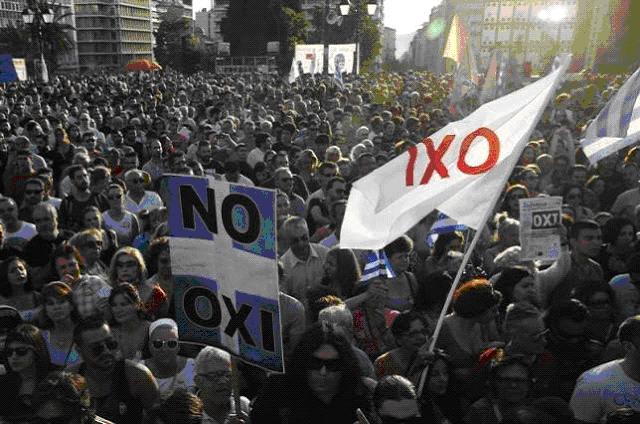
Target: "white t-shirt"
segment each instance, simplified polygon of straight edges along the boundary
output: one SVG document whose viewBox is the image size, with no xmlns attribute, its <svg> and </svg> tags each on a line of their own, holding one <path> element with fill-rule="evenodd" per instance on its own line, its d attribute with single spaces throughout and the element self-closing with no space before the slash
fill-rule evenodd
<svg viewBox="0 0 640 424">
<path fill-rule="evenodd" d="M 7 231 L 5 235 L 6 246 L 12 247 L 18 250 L 22 251 L 27 242 L 31 240 L 38 233 L 34 224 L 23 221 L 20 228 L 15 232 L 12 233 Z"/>
<path fill-rule="evenodd" d="M 164 206 L 163 202 L 160 196 L 155 192 L 146 190 L 144 195 L 138 204 L 127 195 L 125 198 L 125 209 L 132 213 L 137 215 L 141 211 L 144 209 L 150 210 L 159 208 Z"/>
<path fill-rule="evenodd" d="M 570 404 L 576 419 L 588 423 L 604 423 L 607 414 L 622 407 L 627 407 L 640 412 L 640 383 L 628 377 L 624 372 L 621 366 L 622 360 L 615 360 L 596 367 L 583 373 L 578 380 L 571 399 Z"/>
</svg>

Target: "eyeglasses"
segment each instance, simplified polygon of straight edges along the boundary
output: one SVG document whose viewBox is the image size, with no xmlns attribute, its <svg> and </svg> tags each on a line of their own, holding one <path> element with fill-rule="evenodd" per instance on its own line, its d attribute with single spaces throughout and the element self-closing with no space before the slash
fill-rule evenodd
<svg viewBox="0 0 640 424">
<path fill-rule="evenodd" d="M 133 183 L 139 184 L 144 183 L 144 179 L 142 178 L 134 178 L 136 179 L 131 179 L 130 182 Z"/>
<path fill-rule="evenodd" d="M 101 354 L 106 350 L 112 351 L 118 348 L 118 342 L 114 339 L 107 339 L 99 342 L 93 343 L 88 346 L 93 355 L 97 356 Z"/>
<path fill-rule="evenodd" d="M 160 340 L 154 340 L 153 339 L 152 344 L 155 349 L 159 349 L 163 348 L 166 343 L 167 348 L 171 349 L 175 349 L 177 348 L 179 343 L 178 340 L 170 340 L 166 341 Z"/>
<path fill-rule="evenodd" d="M 327 371 L 331 371 L 333 372 L 340 371 L 341 367 L 341 361 L 338 359 L 324 360 L 316 357 L 312 357 L 309 365 L 309 369 L 314 370 L 319 370 L 323 367 L 325 367 Z"/>
<path fill-rule="evenodd" d="M 122 198 L 122 195 L 118 194 L 119 195 L 113 195 L 107 196 L 109 200 L 118 200 Z"/>
<path fill-rule="evenodd" d="M 7 348 L 5 349 L 5 353 L 7 358 L 11 357 L 15 352 L 18 356 L 22 357 L 26 355 L 34 349 L 30 347 L 18 347 L 16 348 Z"/>
</svg>

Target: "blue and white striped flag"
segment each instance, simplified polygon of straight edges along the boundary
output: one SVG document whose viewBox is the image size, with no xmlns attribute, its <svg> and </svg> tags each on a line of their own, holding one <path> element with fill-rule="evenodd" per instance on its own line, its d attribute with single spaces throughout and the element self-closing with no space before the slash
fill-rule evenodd
<svg viewBox="0 0 640 424">
<path fill-rule="evenodd" d="M 371 250 L 367 256 L 367 261 L 364 268 L 360 282 L 365 282 L 377 277 L 389 278 L 393 278 L 396 276 L 383 250 L 378 251 L 376 250 Z"/>
<path fill-rule="evenodd" d="M 428 246 L 433 247 L 437 239 L 439 234 L 450 233 L 456 231 L 463 231 L 467 229 L 467 226 L 458 223 L 454 220 L 443 213 L 439 213 L 437 218 L 434 224 L 433 224 L 425 241 Z"/>
<path fill-rule="evenodd" d="M 610 100 L 586 130 L 585 137 L 581 142 L 581 146 L 590 163 L 595 164 L 601 159 L 614 153 L 623 148 L 640 141 L 640 68 L 622 85 L 618 92 Z"/>
</svg>

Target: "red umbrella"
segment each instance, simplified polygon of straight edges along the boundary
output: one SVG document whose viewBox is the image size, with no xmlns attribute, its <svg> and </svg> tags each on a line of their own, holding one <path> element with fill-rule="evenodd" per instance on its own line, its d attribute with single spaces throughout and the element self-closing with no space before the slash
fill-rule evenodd
<svg viewBox="0 0 640 424">
<path fill-rule="evenodd" d="M 160 69 L 162 69 L 160 65 L 153 61 L 146 59 L 138 59 L 129 62 L 124 68 L 128 71 L 150 71 Z"/>
</svg>

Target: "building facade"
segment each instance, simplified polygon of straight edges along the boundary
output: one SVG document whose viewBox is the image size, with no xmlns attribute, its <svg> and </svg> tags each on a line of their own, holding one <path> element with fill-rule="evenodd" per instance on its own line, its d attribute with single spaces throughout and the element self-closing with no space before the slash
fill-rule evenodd
<svg viewBox="0 0 640 424">
<path fill-rule="evenodd" d="M 122 69 L 129 61 L 137 59 L 153 59 L 153 33 L 150 0 L 75 0 L 79 66 L 80 70 L 101 69 Z"/>
<path fill-rule="evenodd" d="M 201 11 L 195 13 L 195 26 L 201 29 L 204 35 L 209 39 L 213 40 L 217 37 L 216 32 L 216 28 L 215 15 L 213 10 L 202 9 Z"/>
<path fill-rule="evenodd" d="M 395 28 L 384 27 L 383 42 L 382 58 L 383 62 L 394 62 L 396 55 L 396 36 L 397 32 Z"/>
</svg>

